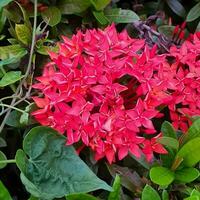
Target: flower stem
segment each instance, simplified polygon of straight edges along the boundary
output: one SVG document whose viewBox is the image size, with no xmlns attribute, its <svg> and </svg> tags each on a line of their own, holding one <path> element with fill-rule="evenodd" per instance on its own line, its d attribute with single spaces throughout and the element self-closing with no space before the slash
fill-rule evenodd
<svg viewBox="0 0 200 200">
<path fill-rule="evenodd" d="M 10 160 L 6 160 L 0 161 L 0 164 L 7 164 L 16 163 L 16 160 L 14 159 L 8 159 Z"/>
</svg>

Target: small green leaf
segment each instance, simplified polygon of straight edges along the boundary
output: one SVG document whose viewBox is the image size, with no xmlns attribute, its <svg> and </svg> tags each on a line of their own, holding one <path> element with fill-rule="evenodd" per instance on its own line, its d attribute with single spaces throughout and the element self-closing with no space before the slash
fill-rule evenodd
<svg viewBox="0 0 200 200">
<path fill-rule="evenodd" d="M 197 189 L 193 189 L 190 195 L 192 196 L 196 196 L 200 197 L 200 193 Z"/>
<path fill-rule="evenodd" d="M 97 198 L 91 195 L 87 194 L 72 194 L 67 196 L 66 195 L 66 200 L 99 200 Z"/>
<path fill-rule="evenodd" d="M 166 1 L 168 5 L 172 10 L 172 11 L 178 15 L 179 16 L 184 18 L 186 14 L 186 11 L 182 4 L 177 0 L 166 0 Z"/>
<path fill-rule="evenodd" d="M 71 14 L 80 13 L 86 10 L 91 4 L 90 0 L 60 0 L 58 3 L 58 7 L 60 10 L 62 14 Z"/>
<path fill-rule="evenodd" d="M 27 125 L 29 120 L 29 113 L 25 112 L 21 115 L 20 120 L 20 124 L 25 125 Z"/>
<path fill-rule="evenodd" d="M 166 146 L 172 148 L 176 150 L 178 150 L 179 146 L 179 144 L 178 140 L 170 137 L 164 137 L 166 136 L 159 138 L 156 140 L 157 142 Z"/>
<path fill-rule="evenodd" d="M 166 186 L 173 182 L 174 180 L 174 172 L 173 172 L 167 168 L 163 167 L 153 167 L 152 169 L 151 167 L 150 174 L 150 178 L 152 181 L 153 182 L 157 184 L 162 186 Z"/>
<path fill-rule="evenodd" d="M 6 147 L 7 145 L 6 141 L 1 137 L 0 138 L 0 149 L 2 147 Z"/>
<path fill-rule="evenodd" d="M 20 127 L 22 127 L 22 124 L 21 126 L 19 119 L 20 121 L 21 113 L 15 110 L 11 112 L 8 117 L 6 121 L 6 125 L 19 128 Z"/>
<path fill-rule="evenodd" d="M 51 200 L 55 198 L 60 198 L 67 195 L 71 194 L 80 193 L 87 193 L 99 189 L 104 189 L 110 191 L 113 189 L 103 181 L 98 178 L 89 168 L 78 156 L 72 146 L 66 146 L 66 138 L 62 135 L 59 134 L 54 130 L 50 128 L 40 126 L 42 127 L 36 127 L 30 130 L 26 136 L 23 142 L 23 150 L 18 150 L 16 154 L 16 163 L 21 171 L 20 177 L 28 192 L 34 196 L 42 199 L 46 199 Z M 28 155 L 29 159 L 25 156 Z"/>
<path fill-rule="evenodd" d="M 1 46 L 0 49 L 0 59 L 2 60 L 9 59 L 13 59 L 13 57 L 17 57 L 19 56 L 20 58 L 26 54 L 27 52 L 28 51 L 24 48 L 23 48 L 19 45 L 10 45 L 8 46 Z"/>
<path fill-rule="evenodd" d="M 157 191 L 149 185 L 146 185 L 143 190 L 142 192 L 142 196 L 141 200 L 161 200 L 161 199 Z"/>
<path fill-rule="evenodd" d="M 176 157 L 183 158 L 183 164 L 187 167 L 192 167 L 197 164 L 200 160 L 200 137 L 196 137 L 198 138 L 195 138 L 191 140 L 182 146 L 182 147 L 177 154 Z"/>
<path fill-rule="evenodd" d="M 97 11 L 102 10 L 112 1 L 110 0 L 90 0 L 90 1 L 93 5 Z"/>
<path fill-rule="evenodd" d="M 93 14 L 97 20 L 100 24 L 105 25 L 109 23 L 109 21 L 104 14 L 103 11 L 93 11 Z"/>
<path fill-rule="evenodd" d="M 167 122 L 169 121 L 164 121 L 161 127 L 161 132 L 164 134 L 162 135 L 169 137 L 177 139 L 175 138 L 177 138 L 175 130 L 171 123 Z"/>
<path fill-rule="evenodd" d="M 31 195 L 29 199 L 27 200 L 40 200 L 40 199 Z"/>
<path fill-rule="evenodd" d="M 169 195 L 167 191 L 165 190 L 163 190 L 162 195 L 162 200 L 170 200 L 169 197 Z"/>
<path fill-rule="evenodd" d="M 14 83 L 17 81 L 19 81 L 23 76 L 21 75 L 21 71 L 12 71 L 8 72 L 4 75 L 0 81 L 0 87 L 4 87 Z"/>
<path fill-rule="evenodd" d="M 113 190 L 109 195 L 108 200 L 120 200 L 120 182 L 121 184 L 120 178 L 117 174 L 116 176 L 113 184 Z"/>
<path fill-rule="evenodd" d="M 7 158 L 5 154 L 1 151 L 0 152 L 0 161 L 4 161 L 8 159 Z M 5 163 L 0 163 L 0 169 L 4 168 L 4 166 L 5 168 L 7 164 Z"/>
<path fill-rule="evenodd" d="M 61 20 L 61 14 L 60 10 L 56 7 L 48 7 L 48 9 L 47 9 L 41 13 L 43 20 L 48 24 L 53 27 L 54 26 L 58 24 Z"/>
<path fill-rule="evenodd" d="M 161 33 L 165 35 L 167 37 L 172 38 L 173 34 L 173 33 L 175 26 L 163 25 L 161 26 L 159 26 L 158 29 L 159 33 Z"/>
<path fill-rule="evenodd" d="M 26 45 L 30 44 L 31 43 L 31 39 L 32 35 L 31 30 L 24 24 L 16 24 L 15 27 L 16 34 L 19 41 Z"/>
<path fill-rule="evenodd" d="M 2 182 L 1 180 L 0 183 L 0 200 L 12 200 L 12 199 L 7 189 Z"/>
<path fill-rule="evenodd" d="M 1 0 L 0 3 L 0 9 L 7 5 L 14 0 Z"/>
<path fill-rule="evenodd" d="M 189 22 L 193 21 L 199 17 L 200 17 L 200 2 L 198 3 L 193 7 L 191 9 L 188 14 L 186 18 L 186 21 Z"/>
<path fill-rule="evenodd" d="M 26 51 L 22 51 L 18 53 L 18 54 L 7 59 L 1 60 L 0 62 L 0 66 L 2 66 L 10 64 L 19 62 L 21 58 L 27 54 L 27 52 Z"/>
<path fill-rule="evenodd" d="M 131 10 L 122 9 L 118 8 L 113 8 L 115 9 L 109 9 L 105 11 L 105 15 L 108 19 L 110 22 L 121 23 L 131 23 L 135 21 L 140 19 L 138 15 L 134 12 Z"/>
<path fill-rule="evenodd" d="M 175 173 L 175 180 L 177 180 L 181 182 L 182 183 L 189 183 L 193 181 L 198 178 L 200 174 L 198 170 L 194 168 L 184 168 L 180 170 L 177 170 Z"/>
<path fill-rule="evenodd" d="M 186 134 L 183 135 L 181 143 L 182 141 L 183 145 L 185 143 L 192 139 L 197 138 L 195 137 L 200 137 L 200 120 L 199 118 L 195 120 L 189 128 Z"/>
</svg>

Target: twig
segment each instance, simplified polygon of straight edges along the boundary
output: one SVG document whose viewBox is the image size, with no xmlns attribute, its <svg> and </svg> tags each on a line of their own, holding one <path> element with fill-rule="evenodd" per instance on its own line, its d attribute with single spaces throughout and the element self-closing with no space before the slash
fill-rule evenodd
<svg viewBox="0 0 200 200">
<path fill-rule="evenodd" d="M 27 78 L 30 73 L 32 65 L 33 53 L 34 53 L 35 41 L 35 37 L 37 22 L 37 0 L 35 0 L 34 3 L 34 19 L 32 35 L 32 40 L 30 52 L 29 60 L 27 69 L 23 79 L 22 80 L 18 86 L 14 94 L 13 93 L 13 98 L 11 102 L 10 107 L 7 111 L 3 120 L 0 127 L 0 133 L 1 133 L 5 125 L 7 119 L 12 109 L 11 109 L 15 104 L 16 101 L 18 97 L 17 98 L 14 96 L 19 96 L 21 88 L 23 87 L 23 85 L 25 82 Z"/>
</svg>

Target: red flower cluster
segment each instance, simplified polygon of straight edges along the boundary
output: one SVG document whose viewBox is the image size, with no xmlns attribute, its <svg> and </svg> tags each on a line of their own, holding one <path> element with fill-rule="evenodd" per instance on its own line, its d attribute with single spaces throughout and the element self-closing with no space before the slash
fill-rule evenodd
<svg viewBox="0 0 200 200">
<path fill-rule="evenodd" d="M 37 78 L 38 82 L 33 87 L 41 91 L 43 97 L 32 97 L 36 104 L 40 109 L 32 113 L 36 120 L 43 125 L 52 127 L 61 133 L 67 135 L 67 144 L 70 145 L 81 140 L 85 145 L 90 147 L 95 153 L 95 157 L 97 160 L 105 156 L 110 164 L 116 160 L 115 155 L 118 155 L 119 160 L 123 159 L 129 152 L 139 158 L 143 152 L 148 160 L 152 160 L 153 152 L 161 153 L 168 153 L 156 140 L 162 134 L 157 134 L 151 119 L 162 117 L 161 108 L 168 107 L 172 121 L 176 128 L 186 130 L 188 126 L 189 120 L 188 116 L 200 115 L 200 63 L 199 59 L 200 47 L 200 41 L 198 35 L 191 36 L 191 41 L 185 41 L 181 48 L 172 47 L 169 54 L 157 55 L 156 45 L 150 50 L 143 40 L 130 38 L 125 30 L 118 34 L 113 24 L 104 30 L 87 30 L 85 33 L 79 32 L 70 39 L 63 37 L 64 42 L 59 44 L 59 53 L 49 53 L 52 61 L 45 65 L 43 75 Z"/>
</svg>

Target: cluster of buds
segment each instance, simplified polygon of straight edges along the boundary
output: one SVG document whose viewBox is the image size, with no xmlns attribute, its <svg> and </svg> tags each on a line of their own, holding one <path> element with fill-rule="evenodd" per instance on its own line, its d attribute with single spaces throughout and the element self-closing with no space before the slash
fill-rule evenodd
<svg viewBox="0 0 200 200">
<path fill-rule="evenodd" d="M 83 145 L 90 147 L 94 151 L 96 160 L 106 157 L 110 164 L 117 159 L 121 160 L 130 153 L 139 158 L 143 153 L 148 161 L 152 160 L 154 152 L 162 154 L 168 153 L 163 146 L 157 142 L 157 139 L 163 135 L 154 128 L 153 120 L 157 118 L 163 118 L 164 114 L 161 108 L 165 107 L 169 110 L 171 121 L 176 128 L 185 132 L 191 122 L 190 117 L 200 114 L 200 61 L 199 57 L 200 47 L 200 41 L 197 34 L 190 40 L 185 41 L 180 48 L 173 46 L 170 48 L 169 53 L 157 54 L 157 46 L 150 49 L 143 39 L 136 39 L 130 38 L 125 30 L 118 34 L 114 24 L 104 30 L 96 29 L 88 30 L 85 32 L 78 31 L 71 39 L 63 36 L 63 42 L 59 43 L 59 53 L 49 52 L 51 62 L 45 65 L 42 76 L 35 78 L 39 82 L 32 86 L 39 91 L 39 95 L 32 97 L 39 109 L 31 113 L 39 123 L 45 126 L 49 126 L 55 129 L 62 134 L 67 136 L 66 144 L 71 145 L 82 140 Z M 173 62 L 169 62 L 169 57 L 172 57 Z"/>
</svg>

